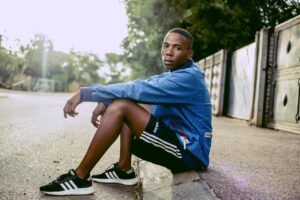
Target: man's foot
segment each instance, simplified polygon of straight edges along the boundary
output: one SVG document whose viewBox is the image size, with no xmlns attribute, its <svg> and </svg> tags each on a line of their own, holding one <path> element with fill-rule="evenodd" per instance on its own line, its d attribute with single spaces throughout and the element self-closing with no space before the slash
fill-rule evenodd
<svg viewBox="0 0 300 200">
<path fill-rule="evenodd" d="M 40 186 L 40 191 L 45 194 L 50 195 L 60 196 L 67 195 L 83 195 L 92 194 L 94 191 L 92 187 L 92 181 L 89 177 L 89 179 L 82 179 L 78 177 L 73 169 L 67 173 L 60 176 L 55 180 L 44 186 Z"/>
<path fill-rule="evenodd" d="M 121 171 L 117 166 L 117 162 L 106 169 L 105 172 L 102 173 L 97 175 L 93 175 L 92 178 L 93 181 L 103 183 L 117 183 L 125 185 L 134 185 L 138 183 L 134 170 L 132 169 L 126 172 Z"/>
</svg>

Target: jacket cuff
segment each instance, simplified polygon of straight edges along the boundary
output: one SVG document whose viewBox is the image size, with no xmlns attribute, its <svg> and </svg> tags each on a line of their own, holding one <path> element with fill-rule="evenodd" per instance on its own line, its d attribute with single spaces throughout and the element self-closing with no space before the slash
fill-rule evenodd
<svg viewBox="0 0 300 200">
<path fill-rule="evenodd" d="M 92 87 L 81 87 L 80 90 L 80 100 L 81 104 L 83 102 L 91 102 L 92 100 Z"/>
</svg>

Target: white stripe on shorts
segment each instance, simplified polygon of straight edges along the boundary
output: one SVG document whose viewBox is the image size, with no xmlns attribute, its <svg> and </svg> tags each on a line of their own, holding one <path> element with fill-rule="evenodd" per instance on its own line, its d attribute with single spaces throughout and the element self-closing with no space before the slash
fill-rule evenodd
<svg viewBox="0 0 300 200">
<path fill-rule="evenodd" d="M 169 153 L 175 156 L 176 157 L 181 159 L 182 157 L 181 153 L 177 147 L 177 146 L 167 142 L 158 137 L 155 136 L 144 131 L 142 135 L 141 134 L 140 139 L 155 146 L 160 148 Z"/>
</svg>

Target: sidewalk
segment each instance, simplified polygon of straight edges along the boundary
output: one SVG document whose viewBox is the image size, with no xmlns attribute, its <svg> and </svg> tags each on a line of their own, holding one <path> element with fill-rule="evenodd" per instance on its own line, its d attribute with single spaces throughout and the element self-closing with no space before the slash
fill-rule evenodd
<svg viewBox="0 0 300 200">
<path fill-rule="evenodd" d="M 213 122 L 214 131 L 211 153 L 211 163 L 209 169 L 205 172 L 199 173 L 200 177 L 204 179 L 213 190 L 217 197 L 224 199 L 286 199 L 293 200 L 300 199 L 300 135 L 264 128 L 257 128 L 249 125 L 244 121 L 223 117 L 214 117 Z"/>
<path fill-rule="evenodd" d="M 147 200 L 178 200 L 187 199 L 194 200 L 198 199 L 205 200 L 213 200 L 217 198 L 212 191 L 206 183 L 197 173 L 193 171 L 177 174 L 172 175 L 170 171 L 165 168 L 159 166 L 145 161 L 140 160 L 139 163 L 141 183 L 141 195 L 142 199 Z"/>
<path fill-rule="evenodd" d="M 69 200 L 78 199 L 96 200 L 127 199 L 143 199 L 150 200 L 161 199 L 165 200 L 194 199 L 283 199 L 300 199 L 300 135 L 263 128 L 250 127 L 246 122 L 225 117 L 213 117 L 214 132 L 211 153 L 211 164 L 206 172 L 189 172 L 172 176 L 169 170 L 147 162 L 133 159 L 134 165 L 139 175 L 140 184 L 133 186 L 125 186 L 114 184 L 94 184 L 95 191 L 94 195 L 74 197 L 62 197 L 58 198 L 41 195 L 38 189 L 40 185 L 47 183 L 71 168 L 76 167 L 87 149 L 95 130 L 90 123 L 90 115 L 95 106 L 94 104 L 82 104 L 78 109 L 79 117 L 64 120 L 62 113 L 62 108 L 65 102 L 70 95 L 17 93 L 0 90 L 0 181 L 0 200 L 13 200 L 42 199 L 46 200 L 57 199 Z M 99 173 L 111 164 L 117 161 L 119 153 L 119 144 L 117 140 L 94 169 L 91 173 Z"/>
<path fill-rule="evenodd" d="M 185 173 L 173 176 L 169 171 L 159 166 L 142 161 L 139 162 L 142 185 L 143 198 L 147 200 L 158 199 L 168 200 L 191 199 L 220 199 L 224 200 L 247 199 L 259 199 L 263 200 L 270 199 L 283 199 L 295 200 L 300 199 L 300 135 L 264 128 L 257 128 L 249 125 L 244 121 L 223 117 L 213 117 L 213 142 L 211 152 L 211 163 L 207 171 L 203 172 L 193 172 Z"/>
<path fill-rule="evenodd" d="M 138 185 L 132 186 L 126 186 L 114 184 L 93 184 L 95 191 L 94 195 L 81 196 L 55 197 L 42 195 L 39 191 L 39 187 L 52 181 L 60 175 L 77 166 L 83 157 L 94 134 L 95 129 L 90 122 L 91 112 L 95 108 L 95 104 L 84 103 L 78 107 L 79 115 L 75 118 L 64 119 L 62 109 L 64 104 L 70 95 L 66 94 L 45 94 L 14 92 L 0 90 L 0 181 L 0 200 L 59 200 L 105 200 L 134 199 L 138 199 Z M 117 140 L 92 171 L 92 173 L 99 173 L 106 169 L 109 165 L 117 161 L 119 156 L 119 144 Z"/>
<path fill-rule="evenodd" d="M 46 184 L 54 179 L 58 176 L 77 166 L 86 151 L 96 129 L 90 123 L 91 112 L 96 105 L 87 103 L 78 106 L 79 115 L 75 118 L 63 119 L 62 107 L 70 95 L 66 94 L 47 94 L 29 93 L 0 90 L 0 103 L 1 107 L 0 130 L 0 200 L 36 200 L 40 199 L 47 200 L 55 199 L 72 200 L 76 200 L 83 199 L 88 200 L 151 199 L 181 199 L 187 197 L 191 199 L 196 199 L 203 194 L 210 194 L 208 187 L 199 177 L 196 173 L 186 173 L 174 176 L 167 170 L 161 167 L 134 158 L 133 161 L 134 166 L 139 176 L 140 183 L 135 186 L 126 186 L 115 184 L 93 184 L 95 191 L 94 195 L 82 196 L 56 197 L 42 195 L 39 191 L 39 186 Z M 117 140 L 93 170 L 92 173 L 98 173 L 103 171 L 111 164 L 117 161 L 119 156 L 119 141 Z M 188 193 L 190 188 L 194 188 L 193 193 Z"/>
</svg>

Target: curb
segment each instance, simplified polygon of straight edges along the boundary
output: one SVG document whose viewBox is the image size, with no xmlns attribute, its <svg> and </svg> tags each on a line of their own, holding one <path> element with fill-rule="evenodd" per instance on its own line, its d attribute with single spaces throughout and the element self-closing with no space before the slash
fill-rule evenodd
<svg viewBox="0 0 300 200">
<path fill-rule="evenodd" d="M 136 157 L 135 162 L 137 171 L 137 175 L 139 180 L 137 193 L 138 199 L 153 200 L 159 199 L 170 200 L 193 199 L 214 200 L 218 199 L 205 181 L 194 171 L 190 171 L 182 173 L 176 174 L 172 174 L 169 170 L 165 168 L 151 163 L 146 161 L 140 160 Z"/>
<path fill-rule="evenodd" d="M 133 155 L 133 166 L 137 175 L 138 181 L 136 191 L 136 196 L 137 200 L 142 200 L 143 198 L 143 189 L 142 182 L 141 178 L 140 173 L 139 158 L 138 158 Z"/>
</svg>

